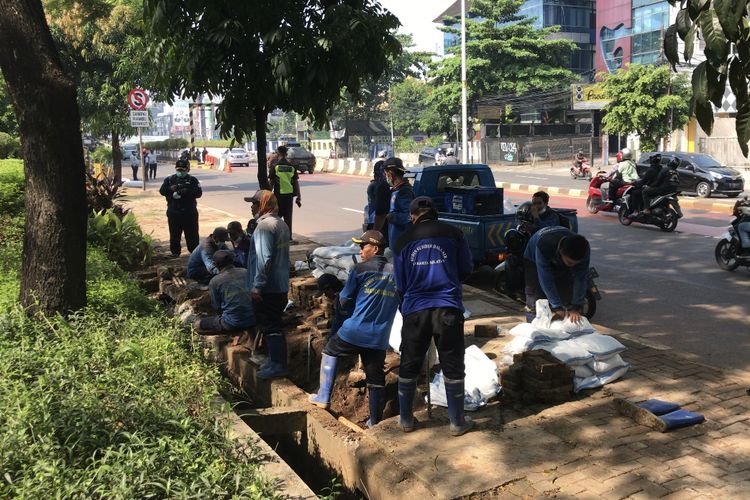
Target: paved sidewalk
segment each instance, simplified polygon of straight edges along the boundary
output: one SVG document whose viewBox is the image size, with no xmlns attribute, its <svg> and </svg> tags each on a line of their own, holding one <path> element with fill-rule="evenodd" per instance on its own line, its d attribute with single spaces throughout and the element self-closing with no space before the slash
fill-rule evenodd
<svg viewBox="0 0 750 500">
<path fill-rule="evenodd" d="M 474 414 L 478 429 L 460 438 L 444 438 L 447 415 L 443 409 L 436 409 L 426 427 L 404 435 L 393 421 L 365 432 L 422 479 L 441 498 L 531 498 L 535 497 L 618 498 L 750 498 L 750 396 L 746 391 L 750 384 L 750 377 L 745 373 L 708 366 L 663 346 L 644 343 L 624 333 L 597 326 L 600 332 L 614 335 L 628 348 L 621 356 L 633 366 L 624 378 L 597 390 L 584 391 L 573 401 L 556 405 L 523 405 L 505 402 L 495 403 Z M 680 403 L 682 407 L 706 415 L 705 424 L 661 434 L 637 424 L 618 413 L 612 402 L 617 397 L 639 401 L 654 398 Z M 467 324 L 467 332 L 473 331 L 473 324 L 495 321 L 507 329 L 524 320 L 514 303 L 466 286 L 466 301 L 470 310 L 484 303 L 499 316 L 471 319 Z M 491 340 L 467 337 L 467 341 L 479 344 L 484 352 L 499 354 L 511 337 L 507 334 Z"/>
</svg>

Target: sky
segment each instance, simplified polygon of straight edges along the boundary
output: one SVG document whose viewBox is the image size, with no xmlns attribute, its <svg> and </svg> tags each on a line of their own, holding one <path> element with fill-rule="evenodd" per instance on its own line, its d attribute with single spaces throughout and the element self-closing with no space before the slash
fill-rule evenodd
<svg viewBox="0 0 750 500">
<path fill-rule="evenodd" d="M 432 22 L 438 15 L 454 2 L 454 0 L 379 0 L 381 5 L 398 17 L 402 25 L 400 32 L 413 34 L 417 50 L 440 53 L 442 46 L 442 34 Z"/>
</svg>

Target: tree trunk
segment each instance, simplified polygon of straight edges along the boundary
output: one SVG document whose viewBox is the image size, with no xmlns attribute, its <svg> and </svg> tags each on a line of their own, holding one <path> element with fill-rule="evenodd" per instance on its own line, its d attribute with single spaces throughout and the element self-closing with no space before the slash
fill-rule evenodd
<svg viewBox="0 0 750 500">
<path fill-rule="evenodd" d="M 76 100 L 76 88 L 71 78 L 64 73 L 46 21 L 40 0 L 0 0 L 0 64 L 12 98 L 22 140 L 26 187 L 25 224 L 21 278 L 20 303 L 31 311 L 70 313 L 86 305 L 86 231 L 87 217 L 84 166 L 80 118 Z"/>
<path fill-rule="evenodd" d="M 120 146 L 120 142 L 119 133 L 113 130 L 111 133 L 112 139 L 112 149 L 113 167 L 113 171 L 114 181 L 118 183 L 122 180 L 122 154 Z"/>
<path fill-rule="evenodd" d="M 258 166 L 258 171 L 257 176 L 259 185 L 261 189 L 271 189 L 268 179 L 267 158 L 267 138 L 266 134 L 267 118 L 268 113 L 264 107 L 257 107 L 254 109 L 256 128 Z"/>
</svg>

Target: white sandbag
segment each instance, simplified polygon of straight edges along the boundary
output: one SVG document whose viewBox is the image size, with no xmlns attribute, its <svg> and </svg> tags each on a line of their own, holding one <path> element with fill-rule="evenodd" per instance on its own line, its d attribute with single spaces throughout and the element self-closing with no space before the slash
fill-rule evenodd
<svg viewBox="0 0 750 500">
<path fill-rule="evenodd" d="M 574 322 L 567 318 L 560 320 L 553 320 L 553 314 L 551 310 L 547 299 L 538 299 L 536 302 L 536 317 L 531 321 L 531 325 L 542 331 L 557 331 L 566 333 L 568 336 L 589 333 L 593 333 L 595 330 L 587 318 L 583 317 L 578 322 Z"/>
<path fill-rule="evenodd" d="M 589 364 L 575 366 L 575 377 L 580 378 L 585 378 L 590 377 L 596 374 Z"/>
<path fill-rule="evenodd" d="M 318 278 L 325 273 L 322 269 L 316 268 L 315 268 L 311 273 L 313 277 Z"/>
<path fill-rule="evenodd" d="M 585 364 L 592 360 L 592 354 L 587 350 L 576 342 L 577 338 L 559 341 L 539 344 L 534 347 L 546 350 L 563 363 L 570 366 L 576 366 Z"/>
<path fill-rule="evenodd" d="M 311 255 L 314 257 L 333 258 L 342 256 L 347 255 L 355 255 L 359 254 L 360 248 L 357 246 L 330 246 L 326 247 L 319 247 L 314 250 Z"/>
<path fill-rule="evenodd" d="M 594 333 L 581 336 L 574 339 L 578 344 L 590 352 L 596 360 L 603 360 L 608 358 L 625 350 L 627 348 L 617 340 L 611 336 Z"/>
<path fill-rule="evenodd" d="M 491 360 L 476 346 L 472 345 L 466 349 L 465 354 L 464 409 L 468 411 L 474 411 L 486 405 L 488 400 L 497 395 L 500 391 L 495 363 Z M 430 392 L 431 404 L 447 407 L 443 371 L 439 371 L 435 376 L 430 384 Z"/>
<path fill-rule="evenodd" d="M 582 390 L 589 389 L 597 388 L 602 386 L 602 383 L 598 376 L 594 375 L 584 378 L 574 377 L 574 392 L 576 393 Z"/>
<path fill-rule="evenodd" d="M 597 375 L 602 384 L 603 385 L 607 384 L 616 380 L 623 376 L 630 368 L 630 364 L 626 363 L 625 365 L 614 369 L 608 372 Z"/>
<path fill-rule="evenodd" d="M 519 335 L 513 338 L 504 348 L 504 352 L 512 357 L 513 355 L 521 353 L 527 351 L 534 344 L 534 340 L 529 337 Z"/>
<path fill-rule="evenodd" d="M 401 338 L 401 332 L 403 323 L 403 319 L 402 315 L 399 310 L 397 310 L 393 321 L 389 338 L 389 345 L 395 352 L 400 354 Z"/>
<path fill-rule="evenodd" d="M 497 366 L 480 348 L 475 345 L 471 345 L 465 349 L 465 385 L 467 389 L 467 393 L 477 389 L 483 399 L 489 399 L 497 395 L 500 389 L 497 373 Z"/>
<path fill-rule="evenodd" d="M 600 360 L 593 360 L 588 363 L 588 365 L 595 373 L 600 374 L 608 373 L 621 367 L 627 365 L 627 364 L 618 353 L 608 358 Z"/>
<path fill-rule="evenodd" d="M 537 327 L 529 323 L 520 323 L 510 330 L 511 335 L 518 336 L 526 336 L 535 340 L 545 342 L 555 340 L 564 340 L 568 338 L 569 334 L 563 331 L 559 330 Z"/>
</svg>

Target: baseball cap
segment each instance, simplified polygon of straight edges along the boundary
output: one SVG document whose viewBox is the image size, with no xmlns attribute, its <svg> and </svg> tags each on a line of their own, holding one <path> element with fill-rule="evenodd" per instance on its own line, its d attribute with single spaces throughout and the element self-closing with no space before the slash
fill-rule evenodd
<svg viewBox="0 0 750 500">
<path fill-rule="evenodd" d="M 213 230 L 212 234 L 214 238 L 221 242 L 225 242 L 229 240 L 229 234 L 226 228 L 222 227 L 218 227 Z"/>
<path fill-rule="evenodd" d="M 314 297 L 319 297 L 323 295 L 327 290 L 331 290 L 335 292 L 339 292 L 343 289 L 343 285 L 339 279 L 334 275 L 329 273 L 325 273 L 317 278 L 318 291 L 314 293 Z"/>
<path fill-rule="evenodd" d="M 188 160 L 184 159 L 180 159 L 176 161 L 175 168 L 178 169 L 184 169 L 189 170 L 190 168 L 190 164 Z"/>
<path fill-rule="evenodd" d="M 238 221 L 231 221 L 227 226 L 227 231 L 230 232 L 234 231 L 237 232 L 242 232 L 243 230 L 241 223 Z"/>
<path fill-rule="evenodd" d="M 357 244 L 372 244 L 378 246 L 385 246 L 384 237 L 382 233 L 376 230 L 368 230 L 362 234 L 359 238 L 355 237 L 352 238 L 352 241 Z"/>
<path fill-rule="evenodd" d="M 404 174 L 406 170 L 401 159 L 396 157 L 391 157 L 386 160 L 382 169 L 386 170 L 391 169 L 396 170 Z"/>
<path fill-rule="evenodd" d="M 386 152 L 387 151 L 383 150 L 378 153 L 378 158 L 386 158 Z"/>
<path fill-rule="evenodd" d="M 410 204 L 409 209 L 412 214 L 417 212 L 423 209 L 436 209 L 432 198 L 425 196 L 420 196 L 413 199 Z"/>
<path fill-rule="evenodd" d="M 260 190 L 257 190 L 252 196 L 248 197 L 244 197 L 244 201 L 252 203 L 259 203 L 260 201 Z"/>
</svg>

